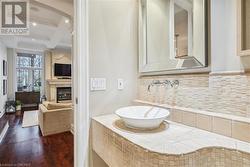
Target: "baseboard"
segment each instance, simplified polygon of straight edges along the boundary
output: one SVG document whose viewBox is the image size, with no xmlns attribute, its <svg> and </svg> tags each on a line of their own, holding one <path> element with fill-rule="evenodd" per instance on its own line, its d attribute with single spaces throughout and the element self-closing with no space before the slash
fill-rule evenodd
<svg viewBox="0 0 250 167">
<path fill-rule="evenodd" d="M 9 122 L 7 122 L 1 134 L 0 135 L 0 143 L 1 143 L 5 136 L 9 127 Z"/>
<path fill-rule="evenodd" d="M 0 112 L 0 118 L 2 118 L 2 116 L 6 113 L 4 111 L 2 112 Z"/>
<path fill-rule="evenodd" d="M 74 124 L 71 124 L 71 126 L 70 130 L 73 135 L 74 135 Z"/>
</svg>

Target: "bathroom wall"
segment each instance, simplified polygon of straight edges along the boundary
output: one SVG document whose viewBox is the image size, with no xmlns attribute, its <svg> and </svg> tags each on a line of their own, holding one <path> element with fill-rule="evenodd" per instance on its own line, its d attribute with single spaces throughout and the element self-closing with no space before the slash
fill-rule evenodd
<svg viewBox="0 0 250 167">
<path fill-rule="evenodd" d="M 100 91 L 90 92 L 90 108 L 91 116 L 95 116 L 104 114 L 113 113 L 118 107 L 130 105 L 132 100 L 136 98 L 137 68 L 137 1 L 131 0 L 94 0 L 90 1 L 89 28 L 90 65 L 90 78 L 106 78 L 107 89 L 104 91 Z M 118 77 L 124 79 L 124 90 L 117 90 L 117 81 Z"/>
<path fill-rule="evenodd" d="M 237 33 L 236 29 L 237 25 L 236 14 L 236 6 L 237 0 L 211 0 L 211 65 L 210 63 L 211 70 L 210 74 L 168 75 L 157 77 L 143 77 L 139 79 L 139 88 L 138 99 L 147 101 L 164 103 L 177 106 L 196 109 L 213 112 L 222 113 L 245 117 L 250 117 L 250 74 L 244 72 L 250 70 L 250 57 L 239 57 L 237 54 Z M 153 88 L 151 92 L 146 91 L 148 85 L 153 79 L 167 79 L 171 80 L 178 79 L 180 80 L 180 87 L 177 89 Z M 224 19 L 229 18 L 231 19 Z"/>
<path fill-rule="evenodd" d="M 136 98 L 137 86 L 137 57 L 137 44 L 138 46 L 137 37 L 137 1 L 133 0 L 91 0 L 89 6 L 89 27 L 90 69 L 90 78 L 106 78 L 106 90 L 100 91 L 90 92 L 90 117 L 95 116 L 112 113 L 119 107 L 130 105 L 132 100 Z M 91 161 L 93 167 L 105 167 L 107 166 L 94 152 L 91 155 Z M 124 79 L 124 90 L 117 90 L 117 79 L 119 78 Z"/>
<path fill-rule="evenodd" d="M 223 71 L 237 71 L 246 69 L 250 69 L 250 57 L 239 57 L 237 53 L 237 14 L 236 10 L 238 5 L 236 5 L 238 0 L 211 0 L 211 68 L 212 72 Z"/>
<path fill-rule="evenodd" d="M 7 94 L 3 96 L 3 79 L 7 79 L 7 76 L 3 76 L 3 60 L 6 60 L 7 62 L 7 49 L 5 45 L 1 42 L 0 43 L 0 117 L 4 114 L 5 110 L 4 109 L 5 103 L 7 100 Z M 7 84 L 8 86 L 8 82 L 7 80 Z"/>
</svg>

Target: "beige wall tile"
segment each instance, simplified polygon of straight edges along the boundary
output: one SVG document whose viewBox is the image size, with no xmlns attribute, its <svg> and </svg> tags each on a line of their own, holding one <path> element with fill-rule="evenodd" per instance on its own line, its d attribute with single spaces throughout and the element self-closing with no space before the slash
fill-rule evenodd
<svg viewBox="0 0 250 167">
<path fill-rule="evenodd" d="M 160 96 L 160 103 L 167 104 L 187 108 L 202 110 L 212 112 L 227 114 L 249 118 L 250 112 L 249 100 L 250 92 L 250 74 L 237 74 L 217 75 L 197 74 L 193 75 L 191 74 L 189 75 L 182 75 L 160 76 L 156 76 L 148 78 L 146 77 L 142 77 L 139 79 L 138 94 L 137 99 L 146 101 L 153 102 L 159 101 Z M 158 80 L 173 80 L 178 79 L 180 82 L 180 86 L 176 89 L 168 89 L 162 92 L 162 88 L 156 89 L 156 87 L 149 92 L 148 91 L 148 86 L 152 81 L 153 79 Z"/>
<path fill-rule="evenodd" d="M 248 142 L 250 142 L 250 124 L 236 121 L 233 121 L 232 124 L 232 137 L 234 138 Z"/>
<path fill-rule="evenodd" d="M 231 137 L 232 135 L 232 121 L 230 120 L 217 117 L 213 117 L 213 132 L 223 135 Z"/>
<path fill-rule="evenodd" d="M 171 121 L 173 121 L 178 123 L 182 123 L 182 111 L 178 110 L 171 110 L 171 117 L 170 115 Z"/>
<path fill-rule="evenodd" d="M 196 125 L 196 114 L 194 113 L 187 112 L 183 112 L 182 115 L 182 123 L 189 126 L 195 127 Z"/>
<path fill-rule="evenodd" d="M 196 127 L 204 130 L 211 131 L 212 131 L 212 118 L 213 117 L 202 114 L 197 114 L 196 117 Z"/>
<path fill-rule="evenodd" d="M 250 93 L 250 73 L 240 74 L 235 74 L 218 74 L 214 75 L 202 74 L 198 74 L 159 76 L 147 77 L 143 77 L 139 78 L 138 95 L 137 99 L 140 100 L 152 102 L 156 102 L 160 93 L 161 97 L 161 103 L 189 109 L 194 109 L 216 113 L 220 113 L 243 117 L 249 118 L 250 114 L 250 105 L 249 101 Z M 231 120 L 227 120 L 218 118 L 212 119 L 212 130 L 207 117 L 198 118 L 195 126 L 202 129 L 206 130 L 210 130 L 216 133 L 232 137 L 232 127 Z M 167 89 L 165 92 L 160 89 L 154 89 L 150 92 L 147 91 L 147 87 L 154 79 L 157 80 L 166 80 L 164 79 L 173 80 L 178 79 L 180 82 L 180 86 L 176 89 Z M 194 119 L 190 117 L 186 117 L 185 114 L 181 116 L 180 112 L 174 111 L 171 116 L 171 120 L 179 123 L 183 123 L 188 125 L 193 126 Z"/>
</svg>

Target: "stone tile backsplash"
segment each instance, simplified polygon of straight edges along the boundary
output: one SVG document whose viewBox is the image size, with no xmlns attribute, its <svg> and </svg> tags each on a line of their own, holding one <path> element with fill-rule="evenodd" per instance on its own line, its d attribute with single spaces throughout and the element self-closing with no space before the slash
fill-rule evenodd
<svg viewBox="0 0 250 167">
<path fill-rule="evenodd" d="M 250 73 L 244 74 L 229 74 L 225 75 L 221 74 L 217 75 L 202 74 L 184 75 L 157 76 L 153 77 L 143 77 L 139 79 L 138 92 L 138 99 L 151 102 L 165 104 L 182 107 L 196 109 L 205 111 L 221 113 L 235 115 L 235 116 L 250 117 Z M 152 87 L 150 93 L 148 90 L 148 85 L 154 80 L 174 80 L 178 79 L 180 82 L 180 86 L 177 88 L 169 88 L 157 86 Z"/>
</svg>

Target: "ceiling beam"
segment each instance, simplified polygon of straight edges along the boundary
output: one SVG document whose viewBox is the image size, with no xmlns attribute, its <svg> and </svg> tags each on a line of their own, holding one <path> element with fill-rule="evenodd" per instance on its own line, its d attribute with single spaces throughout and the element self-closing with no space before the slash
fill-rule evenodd
<svg viewBox="0 0 250 167">
<path fill-rule="evenodd" d="M 18 37 L 14 36 L 10 37 L 5 36 L 1 36 L 0 38 L 1 40 L 7 47 L 12 48 L 21 49 L 26 49 L 30 50 L 34 49 L 35 46 L 39 46 L 39 49 L 39 50 L 43 50 L 42 49 L 40 46 L 43 45 L 44 47 L 44 49 L 53 49 L 48 46 L 48 44 L 51 42 L 47 40 L 38 39 L 32 40 L 32 38 L 26 37 Z M 57 46 L 69 48 L 73 47 L 69 44 L 60 42 L 56 44 L 58 45 Z M 25 48 L 24 47 L 25 45 Z"/>
<path fill-rule="evenodd" d="M 38 24 L 52 28 L 57 28 L 57 24 L 55 23 L 53 23 L 49 22 L 42 18 L 35 16 L 37 17 L 31 16 L 30 17 L 30 22 L 33 23 L 31 22 L 36 22 Z"/>
<path fill-rule="evenodd" d="M 66 1 L 54 0 L 30 0 L 30 2 L 31 4 L 46 8 L 54 11 L 60 14 L 61 15 L 65 15 L 63 16 L 68 17 L 73 18 L 74 14 L 74 12 L 73 3 L 70 3 Z"/>
<path fill-rule="evenodd" d="M 50 49 L 54 48 L 59 45 L 60 45 L 60 46 L 71 47 L 71 44 L 69 44 L 63 43 L 59 41 L 54 47 L 49 47 L 51 46 L 50 42 L 51 44 L 51 40 L 36 39 L 32 40 L 32 38 L 23 38 L 19 40 L 17 40 L 18 42 L 16 43 L 21 42 L 23 42 L 32 43 L 45 45 L 46 47 Z"/>
</svg>

